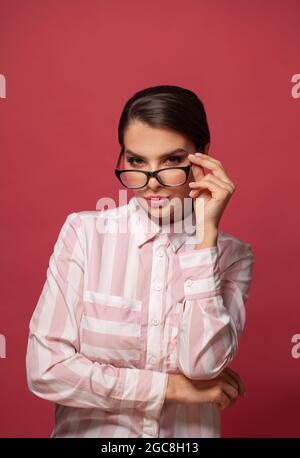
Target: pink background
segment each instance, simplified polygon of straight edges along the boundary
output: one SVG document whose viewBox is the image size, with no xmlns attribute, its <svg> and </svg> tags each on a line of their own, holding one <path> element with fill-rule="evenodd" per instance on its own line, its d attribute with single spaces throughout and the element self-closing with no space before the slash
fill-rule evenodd
<svg viewBox="0 0 300 458">
<path fill-rule="evenodd" d="M 2 241 L 0 334 L 6 337 L 6 358 L 0 359 L 0 436 L 17 437 L 49 436 L 52 429 L 54 408 L 50 402 L 37 398 L 28 391 L 25 375 L 25 358 L 29 321 L 42 289 L 50 255 L 64 219 L 70 212 L 95 209 L 98 198 L 109 196 L 117 200 L 119 185 L 113 173 L 118 152 L 117 129 L 120 114 L 127 99 L 142 88 L 162 84 L 180 85 L 195 91 L 205 105 L 212 138 L 209 154 L 221 161 L 237 188 L 222 218 L 220 228 L 252 244 L 256 260 L 245 331 L 240 343 L 239 353 L 231 366 L 240 373 L 247 387 L 246 396 L 222 414 L 223 437 L 299 437 L 300 382 L 300 359 L 291 357 L 292 336 L 300 333 L 299 302 L 299 234 L 300 98 L 291 77 L 300 73 L 299 46 L 300 3 L 296 0 L 277 1 L 209 0 L 124 1 L 68 0 L 57 1 L 1 0 L 0 29 L 0 71 L 6 78 L 6 99 L 0 99 L 1 177 L 1 237 Z"/>
</svg>

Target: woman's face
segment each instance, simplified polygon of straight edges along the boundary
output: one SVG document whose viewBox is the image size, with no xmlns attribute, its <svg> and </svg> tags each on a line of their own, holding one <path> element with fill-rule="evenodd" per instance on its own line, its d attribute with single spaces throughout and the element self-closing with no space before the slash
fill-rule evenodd
<svg viewBox="0 0 300 458">
<path fill-rule="evenodd" d="M 192 142 L 179 133 L 170 129 L 154 128 L 139 121 L 134 121 L 127 128 L 124 135 L 124 168 L 146 171 L 153 171 L 164 168 L 171 167 L 186 166 L 191 164 L 188 159 L 188 154 L 194 154 L 196 150 Z M 193 174 L 191 169 L 188 180 L 185 184 L 175 187 L 166 187 L 160 184 L 155 177 L 151 177 L 147 185 L 142 188 L 132 190 L 141 205 L 151 218 L 161 225 L 169 222 L 171 223 L 186 216 L 187 206 L 184 208 L 184 198 L 186 198 L 185 206 L 189 202 L 188 208 L 192 208 L 191 198 L 189 196 L 190 188 L 188 183 L 194 180 Z M 155 202 L 151 204 L 149 197 L 156 195 L 167 199 L 159 204 Z M 176 150 L 182 151 L 172 152 Z"/>
</svg>

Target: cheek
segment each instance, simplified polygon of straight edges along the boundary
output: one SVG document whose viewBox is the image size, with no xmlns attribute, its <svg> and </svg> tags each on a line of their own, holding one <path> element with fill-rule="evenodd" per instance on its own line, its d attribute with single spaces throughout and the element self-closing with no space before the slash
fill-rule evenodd
<svg viewBox="0 0 300 458">
<path fill-rule="evenodd" d="M 179 188 L 178 188 L 172 192 L 172 196 L 177 197 L 183 200 L 185 198 L 189 197 L 189 193 L 191 189 L 188 184 L 187 182 L 185 185 Z"/>
</svg>

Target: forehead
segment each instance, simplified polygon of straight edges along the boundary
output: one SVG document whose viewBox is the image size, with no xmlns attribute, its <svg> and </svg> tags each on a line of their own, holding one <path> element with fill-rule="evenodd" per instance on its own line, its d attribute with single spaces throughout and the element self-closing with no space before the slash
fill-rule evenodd
<svg viewBox="0 0 300 458">
<path fill-rule="evenodd" d="M 190 142 L 181 134 L 175 130 L 163 128 L 155 128 L 135 120 L 133 123 L 128 126 L 124 134 L 124 140 L 125 148 L 137 153 L 145 155 L 151 155 L 156 154 L 160 155 L 179 148 L 186 150 L 189 146 Z"/>
</svg>

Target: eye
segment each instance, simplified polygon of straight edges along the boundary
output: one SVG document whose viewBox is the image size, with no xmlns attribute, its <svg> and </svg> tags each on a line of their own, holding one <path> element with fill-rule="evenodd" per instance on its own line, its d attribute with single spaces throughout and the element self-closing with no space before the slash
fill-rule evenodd
<svg viewBox="0 0 300 458">
<path fill-rule="evenodd" d="M 175 156 L 171 156 L 166 160 L 169 160 L 174 163 L 178 163 L 182 161 L 182 157 L 180 156 L 179 156 L 173 155 Z"/>
<path fill-rule="evenodd" d="M 144 161 L 140 158 L 136 158 L 130 157 L 131 158 L 127 158 L 127 162 L 132 165 L 139 164 L 143 162 Z"/>
<path fill-rule="evenodd" d="M 140 158 L 130 157 L 128 159 L 127 157 L 127 162 L 131 165 L 140 165 L 144 163 L 143 159 Z M 183 159 L 182 157 L 177 155 L 172 155 L 174 156 L 169 156 L 166 160 L 166 161 L 170 161 L 172 164 L 176 164 L 181 162 Z"/>
</svg>

